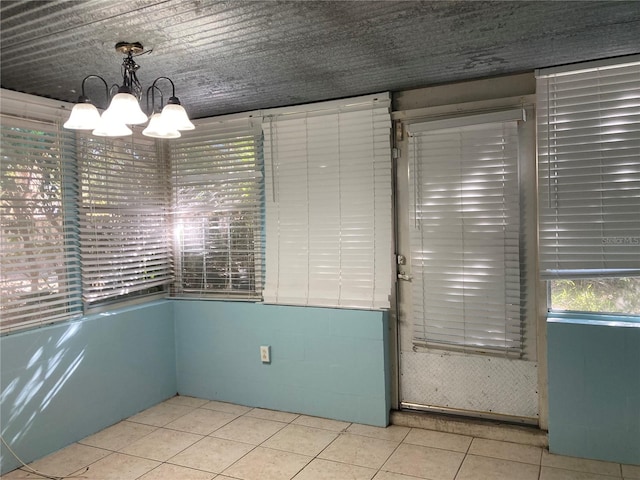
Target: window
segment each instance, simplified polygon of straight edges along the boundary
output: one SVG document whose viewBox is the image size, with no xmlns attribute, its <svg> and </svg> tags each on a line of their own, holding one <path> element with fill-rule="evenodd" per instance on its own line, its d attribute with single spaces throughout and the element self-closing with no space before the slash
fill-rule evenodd
<svg viewBox="0 0 640 480">
<path fill-rule="evenodd" d="M 61 129 L 54 112 L 45 108 L 44 112 L 31 112 L 28 105 L 21 105 L 20 110 L 30 117 L 32 113 L 39 119 L 13 117 L 3 113 L 1 117 L 0 198 L 0 325 L 3 331 L 68 319 L 81 313 L 79 272 L 74 249 L 75 232 L 73 226 L 75 191 L 73 182 L 75 173 L 72 159 L 73 138 Z M 3 98 L 5 109 L 10 100 Z"/>
<path fill-rule="evenodd" d="M 540 266 L 541 277 L 549 281 L 551 309 L 616 313 L 640 314 L 640 145 L 640 59 L 636 56 L 627 63 L 599 62 L 565 68 L 546 69 L 537 72 L 539 168 L 539 208 Z"/>
<path fill-rule="evenodd" d="M 196 131 L 184 132 L 182 139 L 171 141 L 171 150 L 173 205 L 173 224 L 175 243 L 175 261 L 176 279 L 172 293 L 177 296 L 193 295 L 238 298 L 260 298 L 262 286 L 262 270 L 263 240 L 261 231 L 263 219 L 263 186 L 262 139 L 260 121 L 246 116 L 231 116 L 218 118 L 198 123 Z"/>
<path fill-rule="evenodd" d="M 169 194 L 168 173 L 164 157 L 156 151 L 156 142 L 138 134 L 121 138 L 97 138 L 81 132 L 78 136 L 79 206 L 80 241 L 84 303 L 89 306 L 102 302 L 137 296 L 162 291 L 172 278 L 168 229 L 168 198 Z"/>
<path fill-rule="evenodd" d="M 264 119 L 266 192 L 266 284 L 264 290 L 264 301 L 270 303 L 375 309 L 388 308 L 391 285 L 392 196 L 389 99 L 388 93 L 336 102 L 270 111 Z"/>
<path fill-rule="evenodd" d="M 415 343 L 460 349 L 474 349 L 499 352 L 519 356 L 523 350 L 525 298 L 524 245 L 521 241 L 518 120 L 524 120 L 524 110 L 509 111 L 426 122 L 409 125 L 410 219 L 412 288 Z"/>
</svg>

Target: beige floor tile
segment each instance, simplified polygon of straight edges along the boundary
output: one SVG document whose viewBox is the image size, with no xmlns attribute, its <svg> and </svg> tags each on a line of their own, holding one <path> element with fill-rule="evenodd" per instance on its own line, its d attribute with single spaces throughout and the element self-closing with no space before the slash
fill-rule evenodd
<svg viewBox="0 0 640 480">
<path fill-rule="evenodd" d="M 411 429 L 403 426 L 391 425 L 385 428 L 371 426 L 354 423 L 346 429 L 348 433 L 350 433 L 385 440 L 400 442 L 405 438 Z"/>
<path fill-rule="evenodd" d="M 31 472 L 27 471 L 25 466 L 24 468 L 14 470 L 5 474 L 0 476 L 0 479 L 5 480 L 22 480 L 27 479 L 34 480 L 43 480 L 43 478 L 57 478 L 52 475 L 46 475 L 50 472 L 41 472 L 41 475 Z M 84 472 L 84 469 L 80 470 Z"/>
<path fill-rule="evenodd" d="M 549 453 L 547 450 L 543 450 L 541 464 L 544 466 L 590 473 L 620 477 L 621 474 L 620 465 L 616 463 L 607 462 L 553 454 Z"/>
<path fill-rule="evenodd" d="M 494 458 L 471 455 L 467 455 L 463 462 L 459 472 L 454 480 L 538 480 L 539 471 L 540 469 L 539 465 L 533 465 Z"/>
<path fill-rule="evenodd" d="M 464 458 L 464 454 L 462 453 L 422 446 L 402 443 L 398 448 L 382 467 L 383 470 L 421 478 L 427 478 L 431 480 L 453 480 Z"/>
<path fill-rule="evenodd" d="M 122 453 L 141 457 L 159 461 L 165 461 L 192 445 L 204 437 L 200 435 L 160 428 L 143 438 L 121 450 Z"/>
<path fill-rule="evenodd" d="M 290 480 L 312 460 L 312 457 L 260 447 L 259 446 L 223 472 L 225 475 L 245 480 Z"/>
<path fill-rule="evenodd" d="M 181 405 L 177 405 L 165 402 L 164 402 L 141 412 L 133 416 L 128 418 L 129 421 L 160 427 L 165 425 L 188 413 L 195 408 Z"/>
<path fill-rule="evenodd" d="M 611 476 L 585 472 L 576 471 L 544 466 L 541 467 L 540 480 L 620 480 L 621 476 Z"/>
<path fill-rule="evenodd" d="M 216 473 L 220 473 L 249 452 L 254 448 L 252 445 L 213 437 L 205 437 L 200 441 L 188 448 L 169 460 L 169 463 L 205 471 Z"/>
<path fill-rule="evenodd" d="M 209 402 L 208 400 L 195 397 L 177 395 L 169 399 L 164 402 L 170 404 L 196 408 L 201 407 Z"/>
<path fill-rule="evenodd" d="M 315 428 L 298 425 L 289 424 L 266 441 L 261 445 L 264 447 L 296 453 L 311 456 L 316 456 L 337 437 L 338 433 Z"/>
<path fill-rule="evenodd" d="M 640 479 L 640 465 L 629 465 L 623 464 L 622 467 L 622 475 L 625 480 L 638 479 Z"/>
<path fill-rule="evenodd" d="M 243 416 L 236 419 L 212 433 L 211 436 L 242 442 L 249 443 L 253 445 L 259 445 L 287 425 L 286 423 L 278 422 L 251 417 Z"/>
<path fill-rule="evenodd" d="M 272 410 L 257 408 L 255 408 L 246 413 L 246 416 L 287 423 L 294 421 L 299 415 L 297 414 L 286 412 Z"/>
<path fill-rule="evenodd" d="M 216 474 L 193 469 L 181 466 L 165 463 L 139 478 L 142 480 L 210 480 L 217 476 Z"/>
<path fill-rule="evenodd" d="M 109 450 L 116 451 L 126 447 L 156 430 L 158 427 L 131 422 L 126 421 L 122 421 L 97 433 L 83 439 L 79 443 Z"/>
<path fill-rule="evenodd" d="M 235 404 L 217 401 L 210 401 L 206 403 L 200 408 L 205 408 L 213 410 L 225 412 L 230 413 L 235 413 L 241 415 L 248 412 L 254 408 Z"/>
<path fill-rule="evenodd" d="M 75 443 L 30 464 L 29 467 L 52 476 L 62 476 L 69 475 L 91 464 L 112 453 L 111 451 Z"/>
<path fill-rule="evenodd" d="M 222 412 L 202 408 L 198 408 L 165 425 L 165 428 L 203 435 L 207 435 L 237 418 L 238 414 Z"/>
<path fill-rule="evenodd" d="M 368 480 L 372 479 L 377 470 L 373 469 L 340 463 L 320 459 L 315 459 L 310 463 L 299 473 L 294 478 L 294 480 Z"/>
<path fill-rule="evenodd" d="M 84 479 L 91 480 L 134 480 L 161 464 L 160 463 L 149 459 L 136 457 L 118 453 L 113 453 L 89 466 L 88 470 L 82 469 L 75 473 Z"/>
<path fill-rule="evenodd" d="M 473 438 L 468 436 L 436 431 L 413 428 L 405 438 L 403 442 L 411 444 L 425 446 L 466 453 Z"/>
<path fill-rule="evenodd" d="M 323 429 L 337 432 L 341 432 L 346 430 L 352 423 L 335 420 L 303 415 L 302 414 L 292 422 L 294 424 Z"/>
<path fill-rule="evenodd" d="M 373 479 L 374 480 L 416 480 L 418 477 L 404 475 L 396 473 L 384 471 L 379 471 Z"/>
<path fill-rule="evenodd" d="M 532 464 L 536 465 L 540 465 L 542 452 L 541 448 L 532 446 L 486 439 L 474 438 L 468 453 L 476 455 Z"/>
<path fill-rule="evenodd" d="M 319 458 L 370 468 L 379 469 L 393 452 L 399 443 L 395 442 L 345 433 L 339 435 L 338 438 L 319 454 Z"/>
</svg>

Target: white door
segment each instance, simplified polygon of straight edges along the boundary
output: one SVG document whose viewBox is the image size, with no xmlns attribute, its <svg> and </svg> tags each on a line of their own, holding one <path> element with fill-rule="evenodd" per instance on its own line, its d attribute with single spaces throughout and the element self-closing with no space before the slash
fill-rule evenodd
<svg viewBox="0 0 640 480">
<path fill-rule="evenodd" d="M 444 119 L 403 122 L 397 171 L 398 258 L 399 388 L 401 408 L 431 410 L 483 417 L 494 417 L 528 423 L 538 423 L 538 377 L 536 355 L 535 274 L 535 206 L 534 121 L 526 122 L 523 107 L 509 110 Z"/>
</svg>

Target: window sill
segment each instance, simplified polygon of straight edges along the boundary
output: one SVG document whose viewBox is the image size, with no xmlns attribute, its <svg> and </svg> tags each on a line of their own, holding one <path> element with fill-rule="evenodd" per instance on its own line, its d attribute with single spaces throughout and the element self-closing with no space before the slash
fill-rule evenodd
<svg viewBox="0 0 640 480">
<path fill-rule="evenodd" d="M 630 315 L 619 315 L 577 312 L 548 312 L 547 317 L 547 322 L 554 323 L 562 323 L 588 325 L 610 326 L 615 327 L 640 328 L 640 316 Z"/>
</svg>

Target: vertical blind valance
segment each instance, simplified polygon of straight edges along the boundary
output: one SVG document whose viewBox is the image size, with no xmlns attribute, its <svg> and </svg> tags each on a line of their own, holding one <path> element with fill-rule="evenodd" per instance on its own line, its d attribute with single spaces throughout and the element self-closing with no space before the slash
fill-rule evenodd
<svg viewBox="0 0 640 480">
<path fill-rule="evenodd" d="M 429 122 L 411 126 L 409 158 L 410 162 L 410 227 L 414 340 L 418 343 L 465 348 L 487 349 L 520 354 L 523 340 L 521 292 L 519 168 L 518 161 L 518 127 L 516 121 L 486 124 L 469 122 L 466 126 L 440 129 L 438 124 Z"/>
<path fill-rule="evenodd" d="M 540 266 L 541 277 L 545 279 L 640 275 L 640 61 L 621 65 L 608 65 L 594 68 L 576 67 L 576 71 L 538 72 L 537 83 Z"/>
<path fill-rule="evenodd" d="M 248 117 L 231 116 L 198 122 L 196 130 L 185 132 L 181 138 L 171 143 L 171 170 L 176 279 L 172 291 L 174 295 L 188 295 L 257 298 L 261 295 L 263 244 L 261 231 L 263 212 L 263 177 L 261 121 Z"/>
<path fill-rule="evenodd" d="M 79 133 L 77 151 L 80 190 L 79 195 L 79 214 L 83 293 L 83 299 L 87 305 L 133 293 L 151 293 L 172 280 L 170 249 L 168 230 L 168 174 L 162 156 L 157 154 L 155 141 L 138 135 L 120 138 L 101 138 Z"/>
<path fill-rule="evenodd" d="M 388 308 L 391 287 L 392 231 L 392 196 L 389 94 L 349 99 L 341 105 L 335 102 L 305 106 L 305 111 L 272 115 L 264 119 L 266 211 L 266 282 L 263 295 L 265 302 L 286 304 L 375 309 Z"/>
</svg>

